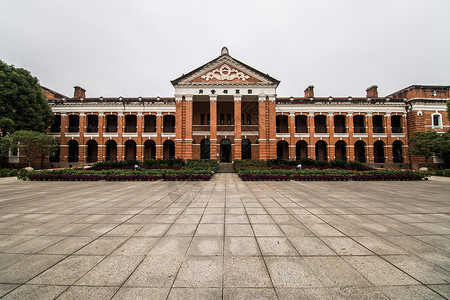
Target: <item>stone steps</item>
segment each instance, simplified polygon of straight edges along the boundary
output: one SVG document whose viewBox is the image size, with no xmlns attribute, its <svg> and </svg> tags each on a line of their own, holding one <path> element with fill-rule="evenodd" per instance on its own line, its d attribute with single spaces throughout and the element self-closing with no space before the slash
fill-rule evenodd
<svg viewBox="0 0 450 300">
<path fill-rule="evenodd" d="M 217 173 L 235 173 L 235 171 L 233 163 L 224 163 L 222 162 L 218 164 L 218 169 Z"/>
</svg>

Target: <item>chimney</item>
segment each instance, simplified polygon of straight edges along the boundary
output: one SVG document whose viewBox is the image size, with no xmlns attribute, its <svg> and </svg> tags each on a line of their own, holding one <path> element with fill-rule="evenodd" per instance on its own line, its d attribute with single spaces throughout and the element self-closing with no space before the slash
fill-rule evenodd
<svg viewBox="0 0 450 300">
<path fill-rule="evenodd" d="M 305 98 L 314 98 L 314 87 L 315 86 L 311 85 L 307 87 L 304 92 L 305 94 Z"/>
<path fill-rule="evenodd" d="M 377 89 L 378 87 L 377 85 L 374 85 L 370 86 L 370 87 L 366 89 L 366 98 L 378 98 L 378 93 Z"/>
<path fill-rule="evenodd" d="M 86 98 L 86 90 L 78 86 L 75 86 L 74 89 L 74 98 Z"/>
</svg>

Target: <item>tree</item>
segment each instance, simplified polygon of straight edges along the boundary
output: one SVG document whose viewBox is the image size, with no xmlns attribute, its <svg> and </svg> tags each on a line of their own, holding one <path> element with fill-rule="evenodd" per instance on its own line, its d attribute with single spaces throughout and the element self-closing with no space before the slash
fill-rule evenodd
<svg viewBox="0 0 450 300">
<path fill-rule="evenodd" d="M 450 161 L 450 132 L 445 132 L 447 133 L 440 134 L 439 133 L 438 138 L 435 144 L 435 155 L 441 157 L 444 161 L 445 164 L 448 165 Z"/>
<path fill-rule="evenodd" d="M 1 136 L 3 137 L 12 132 L 14 127 L 14 121 L 9 118 L 5 117 L 1 117 L 0 120 L 0 126 Z"/>
<path fill-rule="evenodd" d="M 58 145 L 57 141 L 51 136 L 39 132 L 23 130 L 21 130 L 12 134 L 10 138 L 10 146 L 13 147 L 19 148 L 20 154 L 26 157 L 28 163 L 31 167 L 31 163 L 37 156 L 42 155 L 51 154 L 57 149 Z"/>
<path fill-rule="evenodd" d="M 36 77 L 32 76 L 29 71 L 9 65 L 0 60 L 0 117 L 9 119 L 13 121 L 11 132 L 19 130 L 30 130 L 42 132 L 52 124 L 53 120 L 53 115 L 50 107 Z"/>
<path fill-rule="evenodd" d="M 426 161 L 426 165 L 428 168 L 428 159 L 436 154 L 437 150 L 437 145 L 439 138 L 439 134 L 434 131 L 429 131 L 425 132 L 416 132 L 410 140 L 411 144 L 408 151 L 412 154 L 424 157 Z"/>
</svg>

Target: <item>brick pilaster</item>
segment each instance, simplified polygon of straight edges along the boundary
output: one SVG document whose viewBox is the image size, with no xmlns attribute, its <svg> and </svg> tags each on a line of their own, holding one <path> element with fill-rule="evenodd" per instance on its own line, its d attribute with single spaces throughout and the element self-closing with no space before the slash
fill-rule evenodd
<svg viewBox="0 0 450 300">
<path fill-rule="evenodd" d="M 258 98 L 258 109 L 259 137 L 259 159 L 266 159 L 268 158 L 267 147 L 268 142 L 267 129 L 266 106 L 266 96 L 264 95 L 259 95 Z"/>
<path fill-rule="evenodd" d="M 374 163 L 374 154 L 373 141 L 374 143 L 373 136 L 373 125 L 372 114 L 370 113 L 369 112 L 366 116 L 365 120 L 366 128 L 366 132 L 368 132 L 368 136 L 367 153 L 367 163 Z"/>
<path fill-rule="evenodd" d="M 277 154 L 276 151 L 276 145 L 277 141 L 276 136 L 276 101 L 275 103 L 276 98 L 275 95 L 269 95 L 269 100 L 267 104 L 268 106 L 268 116 L 267 116 L 269 123 L 268 129 L 269 131 L 269 158 L 274 159 L 275 159 Z"/>
<path fill-rule="evenodd" d="M 156 133 L 157 135 L 155 143 L 156 143 L 156 157 L 157 159 L 161 159 L 163 158 L 163 154 L 162 135 L 163 119 L 163 115 L 160 113 L 159 112 L 156 116 Z"/>
<path fill-rule="evenodd" d="M 183 147 L 183 136 L 182 132 L 183 126 L 182 128 L 183 120 L 183 104 L 182 97 L 178 95 L 175 96 L 176 103 L 176 107 L 175 126 L 175 156 L 178 157 L 183 157 L 184 150 Z"/>
<path fill-rule="evenodd" d="M 193 96 L 191 95 L 186 95 L 185 98 L 185 117 L 183 121 L 183 127 L 185 127 L 184 153 L 184 158 L 187 159 L 192 159 L 193 151 Z"/>
<path fill-rule="evenodd" d="M 290 136 L 289 149 L 289 159 L 291 160 L 295 160 L 296 158 L 295 130 L 295 115 L 294 113 L 290 113 L 288 119 L 288 123 Z"/>
<path fill-rule="evenodd" d="M 210 159 L 219 159 L 218 154 L 217 156 L 218 151 L 217 146 L 217 95 L 213 94 L 209 96 L 210 104 Z"/>
<path fill-rule="evenodd" d="M 355 140 L 353 136 L 354 132 L 353 114 L 350 113 L 348 114 L 347 115 L 346 121 L 347 125 L 347 131 L 349 134 L 349 144 L 347 145 L 348 147 L 348 160 L 355 160 L 354 143 L 355 145 L 356 139 Z"/>
<path fill-rule="evenodd" d="M 240 95 L 234 95 L 234 145 L 235 143 L 234 150 L 234 159 L 236 160 L 240 160 L 241 158 L 241 149 L 242 151 L 241 144 L 242 139 L 241 132 L 241 104 L 242 96 Z"/>
</svg>

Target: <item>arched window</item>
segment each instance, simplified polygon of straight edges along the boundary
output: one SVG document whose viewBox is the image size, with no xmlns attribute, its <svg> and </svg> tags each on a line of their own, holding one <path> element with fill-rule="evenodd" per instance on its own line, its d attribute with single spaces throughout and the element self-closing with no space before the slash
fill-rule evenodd
<svg viewBox="0 0 450 300">
<path fill-rule="evenodd" d="M 316 160 L 318 160 L 327 161 L 328 159 L 327 143 L 325 141 L 321 140 L 319 141 L 317 141 L 315 147 Z"/>
<path fill-rule="evenodd" d="M 132 140 L 127 140 L 124 145 L 125 147 L 125 160 L 131 160 L 136 159 L 136 142 Z"/>
<path fill-rule="evenodd" d="M 175 132 L 175 116 L 173 115 L 165 115 L 163 118 L 163 132 L 167 133 L 171 133 Z"/>
<path fill-rule="evenodd" d="M 276 117 L 276 132 L 279 133 L 288 133 L 288 116 L 283 115 L 279 115 L 277 116 Z"/>
<path fill-rule="evenodd" d="M 58 141 L 58 146 L 56 150 L 52 153 L 51 154 L 49 157 L 49 162 L 59 162 L 60 160 L 60 146 Z"/>
<path fill-rule="evenodd" d="M 152 140 L 146 140 L 144 144 L 144 159 L 155 159 L 156 157 L 156 145 L 154 141 Z"/>
<path fill-rule="evenodd" d="M 289 144 L 285 141 L 279 141 L 277 144 L 277 158 L 280 159 L 289 159 Z"/>
<path fill-rule="evenodd" d="M 384 147 L 385 145 L 383 141 L 379 140 L 374 143 L 374 162 L 377 163 L 384 163 L 385 161 L 385 154 Z"/>
<path fill-rule="evenodd" d="M 98 132 L 98 116 L 96 115 L 88 115 L 87 118 L 87 123 L 86 132 Z"/>
<path fill-rule="evenodd" d="M 346 116 L 344 115 L 335 115 L 334 118 L 334 127 L 335 133 L 346 133 Z"/>
<path fill-rule="evenodd" d="M 106 153 L 105 160 L 110 161 L 116 161 L 117 159 L 117 143 L 113 140 L 108 140 L 106 143 Z"/>
<path fill-rule="evenodd" d="M 117 115 L 107 115 L 106 118 L 106 126 L 105 131 L 108 132 L 117 132 L 117 128 L 118 124 Z"/>
<path fill-rule="evenodd" d="M 220 143 L 220 161 L 223 162 L 231 162 L 231 143 L 229 139 L 223 139 Z"/>
<path fill-rule="evenodd" d="M 356 115 L 353 117 L 354 129 L 354 133 L 364 133 L 366 132 L 365 125 L 365 116 L 363 115 Z"/>
<path fill-rule="evenodd" d="M 171 140 L 166 140 L 163 144 L 163 157 L 164 159 L 175 158 L 175 145 L 173 141 Z"/>
<path fill-rule="evenodd" d="M 77 141 L 75 140 L 70 140 L 68 143 L 69 148 L 68 155 L 68 162 L 78 162 L 79 149 L 79 145 Z"/>
<path fill-rule="evenodd" d="M 242 159 L 251 159 L 251 141 L 248 139 L 242 139 L 241 146 L 241 155 Z"/>
<path fill-rule="evenodd" d="M 403 143 L 399 140 L 393 142 L 393 162 L 396 163 L 403 163 L 403 153 L 402 149 L 403 147 Z"/>
<path fill-rule="evenodd" d="M 434 113 L 433 115 L 432 113 L 432 126 L 438 127 L 442 126 L 442 115 L 438 113 Z"/>
<path fill-rule="evenodd" d="M 307 158 L 308 157 L 307 146 L 307 142 L 303 140 L 301 140 L 296 143 L 296 160 L 299 160 L 303 158 Z"/>
<path fill-rule="evenodd" d="M 337 141 L 335 145 L 335 160 L 344 161 L 348 160 L 347 159 L 346 142 L 342 140 L 338 141 Z"/>
<path fill-rule="evenodd" d="M 69 115 L 68 118 L 69 119 L 68 132 L 78 132 L 79 130 L 79 115 Z"/>
<path fill-rule="evenodd" d="M 360 162 L 365 163 L 366 161 L 366 152 L 365 147 L 366 149 L 366 144 L 364 141 L 360 140 L 358 141 L 356 141 L 354 146 L 355 160 Z"/>
<path fill-rule="evenodd" d="M 317 115 L 314 118 L 315 133 L 327 133 L 327 117 L 324 115 Z"/>
<path fill-rule="evenodd" d="M 295 121 L 296 133 L 306 133 L 308 132 L 307 117 L 306 115 L 299 115 L 295 116 Z"/>
<path fill-rule="evenodd" d="M 54 115 L 54 121 L 50 129 L 50 132 L 55 133 L 57 133 L 61 131 L 61 115 Z"/>
<path fill-rule="evenodd" d="M 375 115 L 372 117 L 373 129 L 373 133 L 383 133 L 385 132 L 384 128 L 383 119 L 384 121 L 384 116 L 379 115 Z"/>
<path fill-rule="evenodd" d="M 89 140 L 86 145 L 87 145 L 87 151 L 86 162 L 90 163 L 91 162 L 96 162 L 98 159 L 98 145 L 96 141 L 94 140 Z"/>
<path fill-rule="evenodd" d="M 208 139 L 203 139 L 200 144 L 200 158 L 203 159 L 210 159 L 210 140 Z"/>
<path fill-rule="evenodd" d="M 156 116 L 152 115 L 146 115 L 144 118 L 144 132 L 156 132 Z"/>
<path fill-rule="evenodd" d="M 137 128 L 137 116 L 135 115 L 126 115 L 125 118 L 125 132 L 136 132 Z"/>
<path fill-rule="evenodd" d="M 401 133 L 403 132 L 402 125 L 402 116 L 398 115 L 394 115 L 391 117 L 391 121 L 392 133 Z"/>
</svg>

